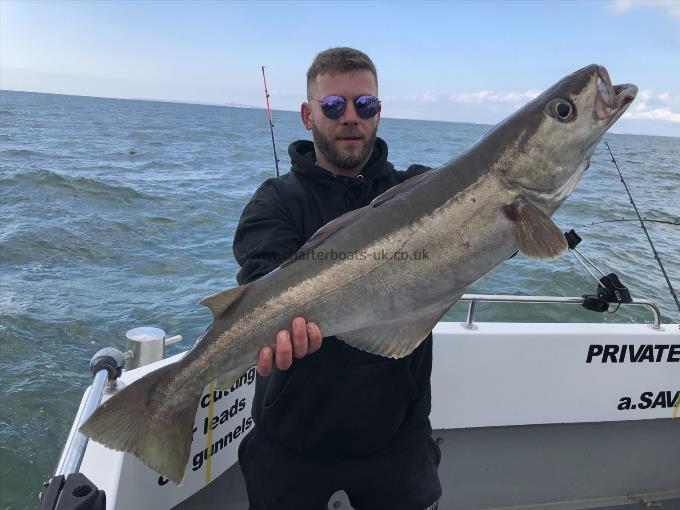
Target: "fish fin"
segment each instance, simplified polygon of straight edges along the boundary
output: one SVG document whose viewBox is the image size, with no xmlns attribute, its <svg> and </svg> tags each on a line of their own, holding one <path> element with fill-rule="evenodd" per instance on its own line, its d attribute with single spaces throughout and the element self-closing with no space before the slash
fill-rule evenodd
<svg viewBox="0 0 680 510">
<path fill-rule="evenodd" d="M 454 300 L 425 313 L 416 320 L 406 321 L 397 321 L 386 324 L 384 323 L 379 326 L 364 328 L 336 335 L 337 338 L 352 346 L 371 353 L 393 358 L 402 358 L 413 352 L 427 336 L 460 296 L 459 294 Z"/>
<path fill-rule="evenodd" d="M 282 263 L 279 267 L 282 268 L 294 262 L 299 259 L 304 259 L 306 254 L 319 246 L 326 240 L 334 234 L 342 229 L 349 224 L 353 222 L 355 218 L 359 215 L 363 208 L 359 208 L 348 212 L 330 221 L 317 230 L 297 252 Z"/>
<path fill-rule="evenodd" d="M 242 296 L 248 286 L 248 284 L 229 289 L 209 296 L 201 300 L 199 303 L 210 308 L 214 316 L 214 320 L 216 320 Z"/>
<path fill-rule="evenodd" d="M 371 207 L 376 207 L 384 203 L 398 195 L 410 189 L 428 177 L 435 175 L 431 170 L 409 178 L 402 182 L 390 188 L 375 198 L 370 204 Z"/>
<path fill-rule="evenodd" d="M 166 394 L 165 390 L 177 368 L 174 363 L 155 370 L 124 388 L 97 408 L 80 429 L 83 434 L 111 449 L 130 452 L 152 469 L 178 484 L 182 481 L 190 454 L 193 437 L 193 428 L 196 412 L 203 388 L 196 390 L 185 384 L 175 394 Z"/>
<path fill-rule="evenodd" d="M 520 250 L 528 257 L 534 259 L 555 259 L 569 247 L 562 232 L 547 214 L 528 201 L 519 198 L 503 208 L 506 215 L 517 224 L 516 237 Z"/>
</svg>

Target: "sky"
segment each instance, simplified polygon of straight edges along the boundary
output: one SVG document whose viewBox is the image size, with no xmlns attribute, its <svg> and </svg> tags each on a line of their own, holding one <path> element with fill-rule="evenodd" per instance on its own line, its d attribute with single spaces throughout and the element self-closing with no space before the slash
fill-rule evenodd
<svg viewBox="0 0 680 510">
<path fill-rule="evenodd" d="M 413 1 L 273 2 L 125 1 L 107 2 L 0 0 L 0 89 L 123 98 L 136 98 L 264 106 L 261 66 L 266 66 L 272 109 L 297 111 L 305 96 L 306 71 L 317 53 L 332 46 L 351 46 L 366 52 L 377 65 L 383 117 L 495 124 L 562 77 L 593 62 L 606 66 L 614 83 L 635 83 L 641 89 L 637 99 L 612 132 L 680 136 L 680 0 L 665 0 L 417 2 Z"/>
</svg>

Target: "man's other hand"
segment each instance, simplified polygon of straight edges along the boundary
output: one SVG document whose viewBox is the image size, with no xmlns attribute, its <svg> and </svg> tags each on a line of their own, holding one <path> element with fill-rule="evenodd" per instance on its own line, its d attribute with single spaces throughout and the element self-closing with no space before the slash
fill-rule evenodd
<svg viewBox="0 0 680 510">
<path fill-rule="evenodd" d="M 276 347 L 275 354 L 273 349 L 269 346 L 264 347 L 260 350 L 257 363 L 257 372 L 262 376 L 267 376 L 271 373 L 274 361 L 278 369 L 287 370 L 292 364 L 292 360 L 293 356 L 299 359 L 308 354 L 314 353 L 321 347 L 322 335 L 317 324 L 313 322 L 306 322 L 304 318 L 300 317 L 295 317 L 292 322 L 292 342 L 291 339 L 291 333 L 287 330 L 280 330 L 276 336 Z"/>
</svg>

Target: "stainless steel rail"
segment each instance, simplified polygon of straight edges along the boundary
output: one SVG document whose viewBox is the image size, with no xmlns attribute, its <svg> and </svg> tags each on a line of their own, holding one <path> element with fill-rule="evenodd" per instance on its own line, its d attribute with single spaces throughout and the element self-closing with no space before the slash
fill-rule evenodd
<svg viewBox="0 0 680 510">
<path fill-rule="evenodd" d="M 75 418 L 68 437 L 64 447 L 63 452 L 55 472 L 55 476 L 66 475 L 78 472 L 89 439 L 79 431 L 80 426 L 87 420 L 100 404 L 108 378 L 108 373 L 106 369 L 102 369 L 97 372 L 91 386 L 88 390 L 86 400 Z"/>
<path fill-rule="evenodd" d="M 505 302 L 528 303 L 556 303 L 581 304 L 585 301 L 583 297 L 536 296 L 493 295 L 471 294 L 463 294 L 458 301 L 469 301 L 469 304 L 466 321 L 464 327 L 468 329 L 474 329 L 474 319 L 476 303 L 481 302 Z M 658 330 L 661 329 L 661 321 L 660 312 L 657 306 L 651 301 L 644 299 L 635 299 L 630 303 L 621 303 L 624 305 L 635 305 L 648 307 L 651 311 L 653 315 L 653 328 Z"/>
<path fill-rule="evenodd" d="M 135 368 L 143 365 L 162 360 L 164 356 L 166 346 L 179 341 L 183 338 L 179 335 L 169 338 L 165 338 L 165 332 L 157 328 L 141 327 L 127 332 L 129 352 L 124 353 L 115 348 L 109 347 L 101 349 L 94 355 L 90 362 L 91 373 L 95 374 L 91 387 L 87 391 L 84 402 L 75 418 L 53 477 L 78 473 L 89 439 L 79 431 L 80 427 L 94 412 L 100 404 L 106 390 L 115 391 L 118 378 L 126 364 L 126 359 L 136 361 L 128 364 Z"/>
</svg>

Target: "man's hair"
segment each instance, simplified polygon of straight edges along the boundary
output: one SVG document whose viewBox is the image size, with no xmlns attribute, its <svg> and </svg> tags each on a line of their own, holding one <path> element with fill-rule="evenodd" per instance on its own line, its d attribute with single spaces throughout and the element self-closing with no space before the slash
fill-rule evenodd
<svg viewBox="0 0 680 510">
<path fill-rule="evenodd" d="M 372 73 L 377 83 L 377 71 L 371 59 L 364 53 L 358 50 L 347 47 L 337 47 L 324 50 L 316 56 L 307 73 L 307 85 L 308 89 L 318 75 L 328 73 L 339 73 L 349 72 L 357 70 L 367 70 Z"/>
</svg>

